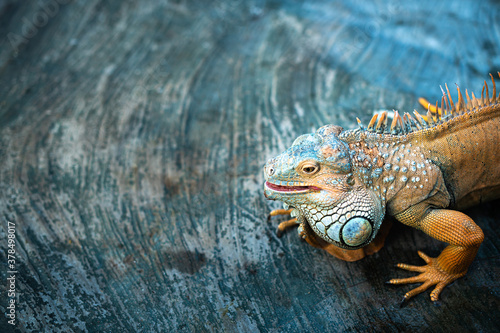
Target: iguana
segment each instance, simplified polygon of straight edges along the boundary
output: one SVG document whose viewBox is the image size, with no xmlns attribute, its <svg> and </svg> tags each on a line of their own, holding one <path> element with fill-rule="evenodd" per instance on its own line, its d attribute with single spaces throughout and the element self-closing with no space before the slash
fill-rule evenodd
<svg viewBox="0 0 500 333">
<path fill-rule="evenodd" d="M 272 211 L 270 216 L 290 214 L 292 219 L 281 223 L 278 227 L 279 234 L 292 225 L 299 225 L 299 233 L 309 244 L 324 249 L 338 258 L 349 261 L 358 260 L 379 250 L 383 245 L 388 228 L 381 224 L 387 214 L 398 221 L 420 230 L 432 237 L 449 244 L 436 259 L 418 251 L 419 256 L 426 262 L 425 266 L 398 264 L 399 268 L 420 273 L 414 277 L 389 280 L 390 284 L 423 283 L 404 295 L 403 302 L 433 286 L 430 296 L 432 301 L 437 301 L 443 288 L 466 273 L 484 238 L 483 232 L 470 217 L 456 210 L 500 197 L 500 96 L 497 96 L 494 78 L 490 73 L 493 89 L 491 99 L 485 80 L 480 99 L 465 93 L 466 101 L 458 87 L 458 102 L 454 103 L 447 86 L 441 100 L 441 109 L 436 106 L 429 107 L 426 115 L 404 113 L 402 118 L 396 110 L 389 127 L 387 112 L 374 116 L 365 129 L 358 118 L 359 129 L 343 130 L 340 126 L 330 125 L 323 126 L 314 133 L 299 136 L 287 150 L 267 162 L 264 168 L 265 178 L 264 192 L 267 199 L 283 201 L 285 209 Z"/>
</svg>

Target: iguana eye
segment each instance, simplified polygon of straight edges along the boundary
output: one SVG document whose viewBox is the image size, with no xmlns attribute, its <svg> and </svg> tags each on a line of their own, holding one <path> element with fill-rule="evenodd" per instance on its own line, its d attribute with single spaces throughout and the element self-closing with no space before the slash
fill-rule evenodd
<svg viewBox="0 0 500 333">
<path fill-rule="evenodd" d="M 311 162 L 309 162 L 302 165 L 301 170 L 302 172 L 306 174 L 311 175 L 315 173 L 319 170 L 319 165 L 316 164 Z"/>
<path fill-rule="evenodd" d="M 304 167 L 303 170 L 304 172 L 309 173 L 313 173 L 315 171 L 315 167 L 311 166 L 307 166 L 309 167 Z"/>
</svg>

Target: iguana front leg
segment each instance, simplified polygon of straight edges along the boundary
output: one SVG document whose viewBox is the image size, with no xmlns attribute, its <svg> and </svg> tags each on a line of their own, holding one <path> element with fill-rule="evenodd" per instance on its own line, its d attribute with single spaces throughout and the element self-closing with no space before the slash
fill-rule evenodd
<svg viewBox="0 0 500 333">
<path fill-rule="evenodd" d="M 432 208 L 426 204 L 420 203 L 395 216 L 400 222 L 421 230 L 434 238 L 449 244 L 437 258 L 432 258 L 419 251 L 419 255 L 426 261 L 427 265 L 423 266 L 415 266 L 404 264 L 398 264 L 399 268 L 411 271 L 420 272 L 420 275 L 403 279 L 393 279 L 387 282 L 393 284 L 422 283 L 422 285 L 408 292 L 404 296 L 405 301 L 434 285 L 436 286 L 430 295 L 432 301 L 437 301 L 440 293 L 446 285 L 465 275 L 469 266 L 472 262 L 484 237 L 482 230 L 478 227 L 470 217 L 458 211 Z"/>
</svg>

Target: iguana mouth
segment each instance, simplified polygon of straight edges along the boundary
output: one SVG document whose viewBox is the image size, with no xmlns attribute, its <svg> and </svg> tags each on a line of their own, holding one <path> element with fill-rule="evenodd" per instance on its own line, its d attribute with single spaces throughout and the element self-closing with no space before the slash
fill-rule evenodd
<svg viewBox="0 0 500 333">
<path fill-rule="evenodd" d="M 280 192 L 301 192 L 314 191 L 318 191 L 322 190 L 318 187 L 314 186 L 296 186 L 280 185 L 274 184 L 268 181 L 265 184 L 267 188 L 268 188 L 273 191 Z"/>
</svg>

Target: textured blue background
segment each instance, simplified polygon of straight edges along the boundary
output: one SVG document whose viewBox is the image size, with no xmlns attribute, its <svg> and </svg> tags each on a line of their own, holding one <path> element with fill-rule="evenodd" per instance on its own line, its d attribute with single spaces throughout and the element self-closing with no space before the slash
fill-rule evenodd
<svg viewBox="0 0 500 333">
<path fill-rule="evenodd" d="M 24 1 L 1 0 L 0 5 L 0 273 L 0 312 L 5 312 L 7 221 L 16 222 L 18 266 L 18 331 L 150 332 L 155 331 L 301 332 L 414 331 L 424 332 L 495 331 L 500 323 L 499 211 L 498 202 L 467 211 L 485 231 L 486 238 L 468 274 L 443 291 L 441 305 L 432 305 L 426 292 L 400 310 L 398 301 L 411 286 L 389 287 L 383 281 L 410 275 L 393 267 L 398 262 L 420 264 L 417 249 L 436 257 L 445 245 L 396 223 L 382 251 L 355 264 L 342 262 L 300 241 L 294 230 L 277 239 L 274 232 L 278 222 L 266 223 L 267 213 L 281 205 L 264 199 L 262 167 L 267 159 L 286 149 L 296 137 L 331 122 L 348 128 L 356 126 L 355 116 L 367 123 L 374 111 L 381 109 L 412 111 L 420 95 L 433 101 L 441 97 L 439 86 L 447 83 L 453 91 L 456 83 L 478 94 L 489 73 L 500 70 L 500 5 L 498 1 L 200 1 Z M 2 315 L 1 331 L 11 329 Z"/>
</svg>

